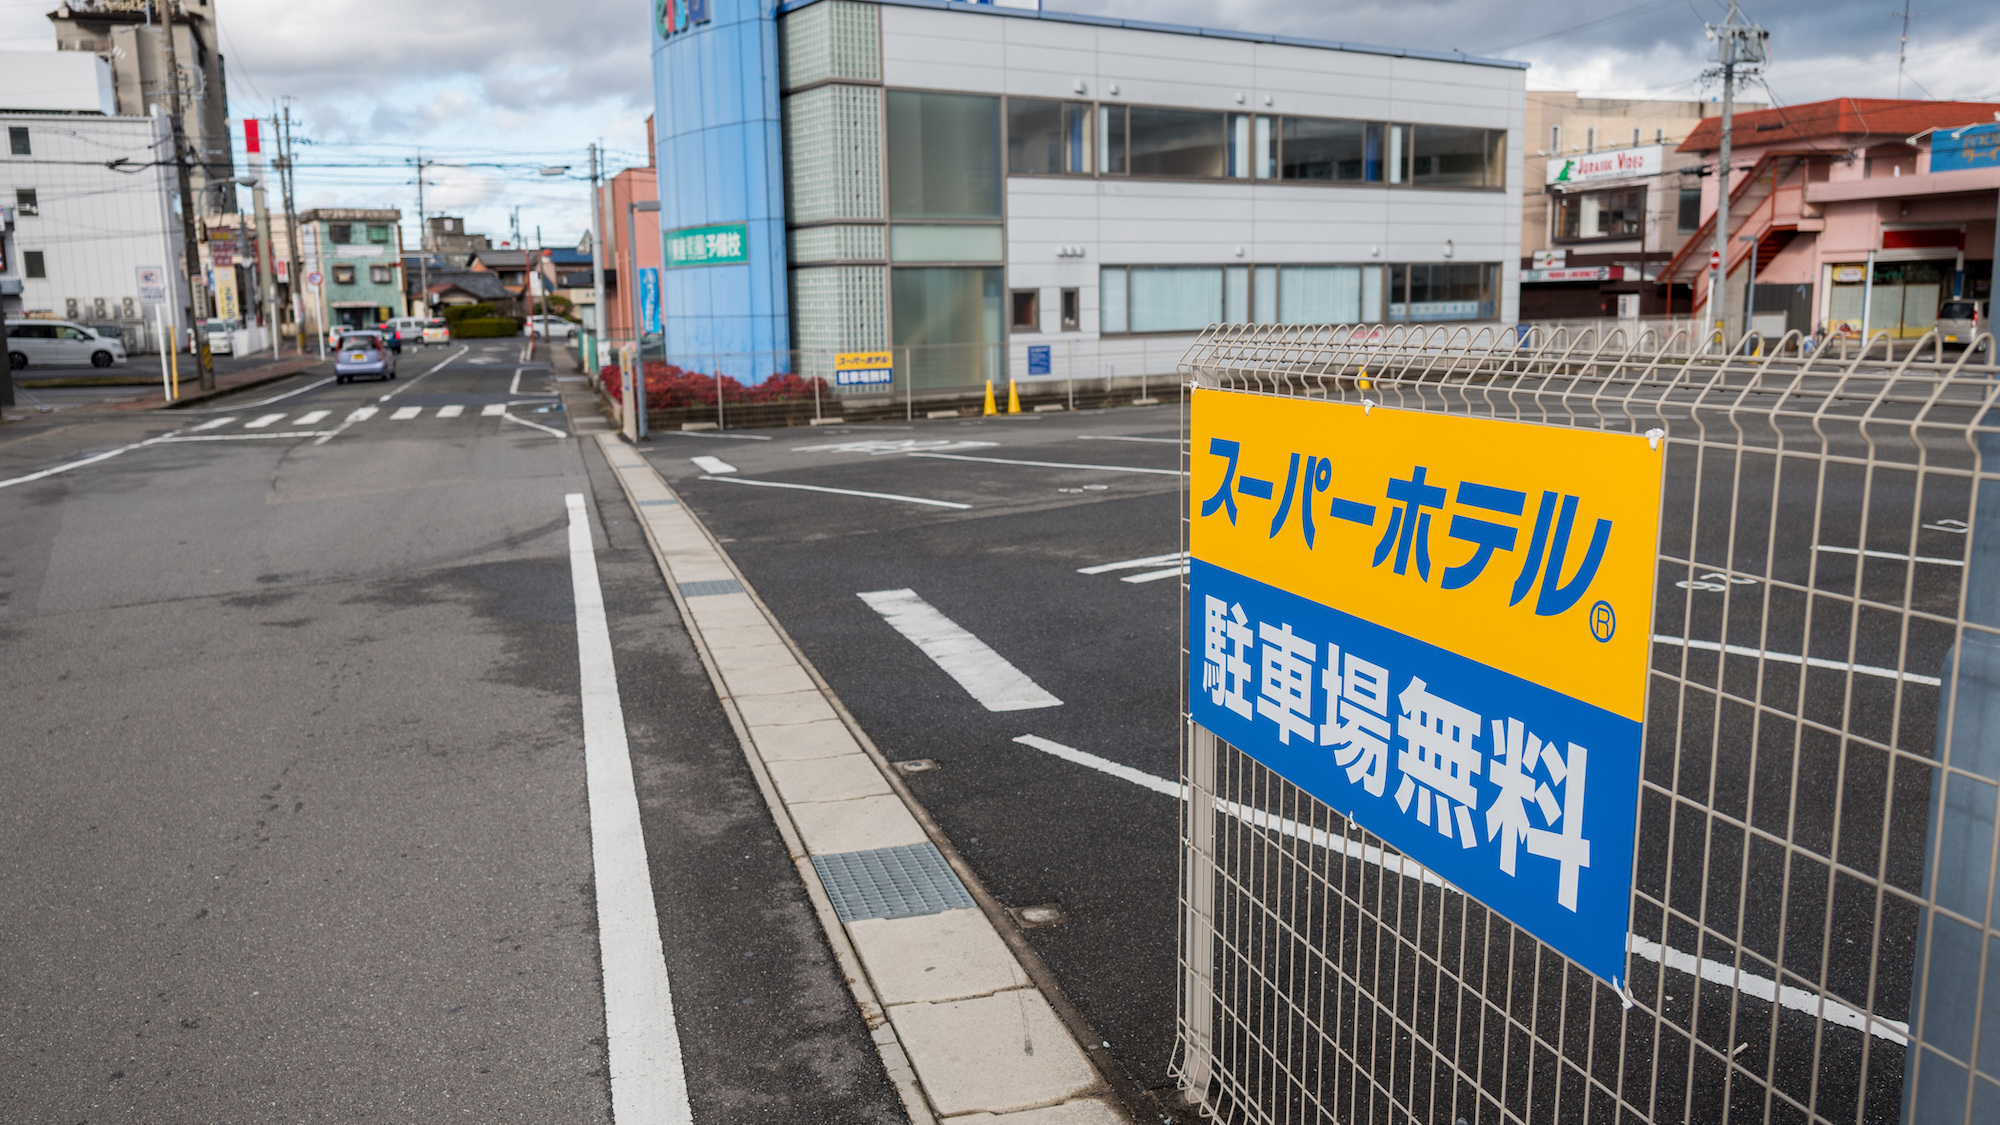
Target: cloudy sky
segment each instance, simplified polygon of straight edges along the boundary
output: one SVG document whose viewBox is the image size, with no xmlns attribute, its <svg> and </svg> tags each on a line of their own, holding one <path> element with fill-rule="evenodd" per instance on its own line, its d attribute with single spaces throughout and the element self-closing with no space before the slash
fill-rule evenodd
<svg viewBox="0 0 2000 1125">
<path fill-rule="evenodd" d="M 644 161 L 643 119 L 650 110 L 647 0 L 403 0 L 216 0 L 229 69 L 232 115 L 270 114 L 287 99 L 298 125 L 301 205 L 396 206 L 415 214 L 414 156 L 443 160 L 426 176 L 428 209 L 466 215 L 469 228 L 506 239 L 517 208 L 523 235 L 571 245 L 589 222 L 581 183 L 587 143 L 602 141 L 616 166 Z M 1726 0 L 1358 0 L 1045 0 L 1049 7 L 1107 15 L 1373 43 L 1453 49 L 1530 61 L 1529 86 L 1609 96 L 1693 98 L 1716 92 L 1699 78 L 1711 49 L 1702 24 L 1724 18 Z M 1791 104 L 1844 95 L 1889 97 L 1897 95 L 1898 0 L 1788 0 L 1750 4 L 1745 14 L 1773 32 L 1767 91 L 1745 96 Z M 1924 0 L 1911 19 L 1904 95 L 2000 100 L 2000 75 L 1989 61 L 2000 46 L 2000 5 L 1988 0 Z M 0 50 L 54 48 L 45 14 L 55 0 L 0 0 Z M 538 168 L 567 164 L 572 172 L 542 177 Z"/>
</svg>

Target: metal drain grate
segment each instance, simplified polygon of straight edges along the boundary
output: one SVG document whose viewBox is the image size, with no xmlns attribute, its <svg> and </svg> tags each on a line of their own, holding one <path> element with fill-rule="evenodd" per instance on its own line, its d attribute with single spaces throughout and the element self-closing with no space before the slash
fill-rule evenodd
<svg viewBox="0 0 2000 1125">
<path fill-rule="evenodd" d="M 672 498 L 663 498 L 661 499 L 653 499 L 638 501 L 638 506 L 679 506 L 679 500 Z"/>
<path fill-rule="evenodd" d="M 900 918 L 933 914 L 952 909 L 973 907 L 974 901 L 933 843 L 918 844 L 811 857 L 816 870 L 842 922 L 874 918 Z"/>
<path fill-rule="evenodd" d="M 683 597 L 687 598 L 738 593 L 745 592 L 741 583 L 734 579 L 681 582 L 678 587 Z"/>
</svg>

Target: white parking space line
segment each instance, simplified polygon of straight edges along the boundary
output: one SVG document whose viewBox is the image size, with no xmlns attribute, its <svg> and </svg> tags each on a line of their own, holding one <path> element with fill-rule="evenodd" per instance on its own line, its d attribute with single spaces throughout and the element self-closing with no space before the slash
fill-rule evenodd
<svg viewBox="0 0 2000 1125">
<path fill-rule="evenodd" d="M 263 415 L 245 424 L 244 429 L 262 429 L 286 417 L 284 412 Z"/>
<path fill-rule="evenodd" d="M 731 476 L 723 477 L 705 475 L 696 479 L 707 481 L 772 488 L 789 489 L 884 500 L 959 510 L 971 508 L 970 504 L 901 495 L 796 483 L 759 480 Z"/>
<path fill-rule="evenodd" d="M 521 367 L 517 367 L 514 371 L 508 394 L 511 395 L 518 395 L 521 393 L 519 385 L 522 374 L 525 369 Z"/>
<path fill-rule="evenodd" d="M 1077 435 L 1075 440 L 1103 440 L 1145 443 L 1182 444 L 1182 439 L 1176 438 L 1168 438 L 1114 435 Z"/>
<path fill-rule="evenodd" d="M 451 404 L 440 407 L 435 415 L 439 418 L 453 418 L 458 417 L 463 413 L 464 407 L 460 404 Z"/>
<path fill-rule="evenodd" d="M 1891 669 L 1823 658 L 1815 658 L 1739 645 L 1725 645 L 1714 641 L 1696 640 L 1656 634 L 1652 637 L 1655 643 L 1701 651 L 1718 652 L 1734 656 L 1763 659 L 1775 662 L 1905 681 L 1911 683 L 1934 687 L 1942 685 L 1940 678 Z"/>
<path fill-rule="evenodd" d="M 1844 555 L 1852 557 L 1856 556 L 1906 562 L 1913 561 L 1920 563 L 1958 567 L 1965 566 L 1964 560 L 1926 556 L 1916 556 L 1902 553 L 1877 550 L 1867 550 L 1822 544 L 1815 548 L 1819 551 Z"/>
<path fill-rule="evenodd" d="M 716 457 L 703 455 L 691 457 L 690 461 L 707 474 L 731 474 L 737 471 L 734 466 Z"/>
<path fill-rule="evenodd" d="M 1182 552 L 1171 553 L 1097 565 L 1078 569 L 1077 573 L 1085 575 L 1096 575 L 1124 569 L 1132 569 L 1157 566 L 1184 561 L 1188 557 Z"/>
<path fill-rule="evenodd" d="M 1180 476 L 1186 475 L 1180 470 L 1111 465 L 1066 463 L 984 457 L 945 453 L 912 452 L 909 456 L 1010 465 L 1064 469 Z"/>
<path fill-rule="evenodd" d="M 862 592 L 857 595 L 990 711 L 1012 711 L 1058 706 L 1063 702 L 1048 692 L 978 638 L 942 614 L 909 589 Z"/>
<path fill-rule="evenodd" d="M 411 420 L 419 416 L 422 410 L 421 406 L 407 406 L 396 409 L 390 416 L 391 421 Z"/>
<path fill-rule="evenodd" d="M 197 433 L 217 429 L 236 421 L 237 416 L 225 416 L 212 419 L 189 428 L 187 432 L 192 433 Z"/>
<path fill-rule="evenodd" d="M 1724 962 L 1703 958 L 1629 934 L 1628 951 L 1643 959 L 1711 983 L 1719 984 L 1789 1009 L 1823 1016 L 1829 1022 L 1856 1029 L 1901 1045 L 1907 1044 L 1908 1024 L 1878 1019 L 1839 1001 L 1746 972 Z M 1217 810 L 1239 821 L 1357 859 L 1388 871 L 1457 891 L 1433 873 L 1410 860 L 1335 834 L 1229 801 L 1215 801 Z M 1188 800 L 1188 788 L 1183 785 L 1032 734 L 1014 737 L 1014 742 L 1182 801 Z"/>
<path fill-rule="evenodd" d="M 506 413 L 506 404 L 493 403 L 485 405 L 481 411 L 481 417 L 492 417 L 502 415 Z"/>
<path fill-rule="evenodd" d="M 302 415 L 293 421 L 293 425 L 312 425 L 324 419 L 330 415 L 330 410 L 314 410 Z"/>
<path fill-rule="evenodd" d="M 501 416 L 504 420 L 543 431 L 558 438 L 566 439 L 569 435 L 563 430 L 528 420 L 512 414 L 503 412 Z"/>
<path fill-rule="evenodd" d="M 581 493 L 565 496 L 569 519 L 569 550 L 579 651 L 582 729 L 590 823 L 613 1120 L 623 1123 L 686 1125 L 693 1120 L 660 931 L 601 586 L 595 562 L 589 515 Z"/>
<path fill-rule="evenodd" d="M 1178 566 L 1139 574 L 1121 577 L 1122 582 L 1135 584 L 1146 583 L 1183 576 L 1189 573 L 1190 567 L 1184 563 Z"/>
</svg>

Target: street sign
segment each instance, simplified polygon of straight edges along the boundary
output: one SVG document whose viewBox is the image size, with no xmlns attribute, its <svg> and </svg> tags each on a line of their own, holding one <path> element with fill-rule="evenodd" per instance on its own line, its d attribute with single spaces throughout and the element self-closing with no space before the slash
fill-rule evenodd
<svg viewBox="0 0 2000 1125">
<path fill-rule="evenodd" d="M 167 288 L 164 268 L 156 266 L 141 266 L 136 269 L 138 298 L 142 302 L 161 302 L 167 300 Z"/>
<path fill-rule="evenodd" d="M 1052 373 L 1051 354 L 1051 347 L 1047 345 L 1030 345 L 1027 350 L 1027 375 L 1032 376 L 1046 376 Z"/>
<path fill-rule="evenodd" d="M 1709 258 L 1709 270 L 1714 271 L 1719 269 L 1721 265 L 1721 259 L 1720 252 L 1715 250 L 1711 250 Z"/>
<path fill-rule="evenodd" d="M 747 224 L 730 224 L 683 228 L 665 233 L 668 268 L 747 263 Z"/>
<path fill-rule="evenodd" d="M 1663 458 L 1656 440 L 1643 436 L 1200 389 L 1192 397 L 1188 620 L 1203 636 L 1188 664 L 1192 718 L 1616 987 L 1624 978 Z"/>
<path fill-rule="evenodd" d="M 317 287 L 321 285 L 323 280 L 321 272 L 317 270 L 308 271 L 306 278 L 307 282 L 310 286 Z"/>
<path fill-rule="evenodd" d="M 877 385 L 891 384 L 893 380 L 893 355 L 887 351 L 839 353 L 834 356 L 835 382 L 836 386 Z"/>
</svg>

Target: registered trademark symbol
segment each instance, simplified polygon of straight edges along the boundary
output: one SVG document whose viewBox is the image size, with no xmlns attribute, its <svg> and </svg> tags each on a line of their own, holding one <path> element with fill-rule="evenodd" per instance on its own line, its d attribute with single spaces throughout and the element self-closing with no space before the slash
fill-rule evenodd
<svg viewBox="0 0 2000 1125">
<path fill-rule="evenodd" d="M 1590 628 L 1593 636 L 1600 642 L 1608 642 L 1616 631 L 1616 619 L 1614 611 L 1608 602 L 1600 600 L 1593 605 L 1590 614 Z"/>
</svg>

